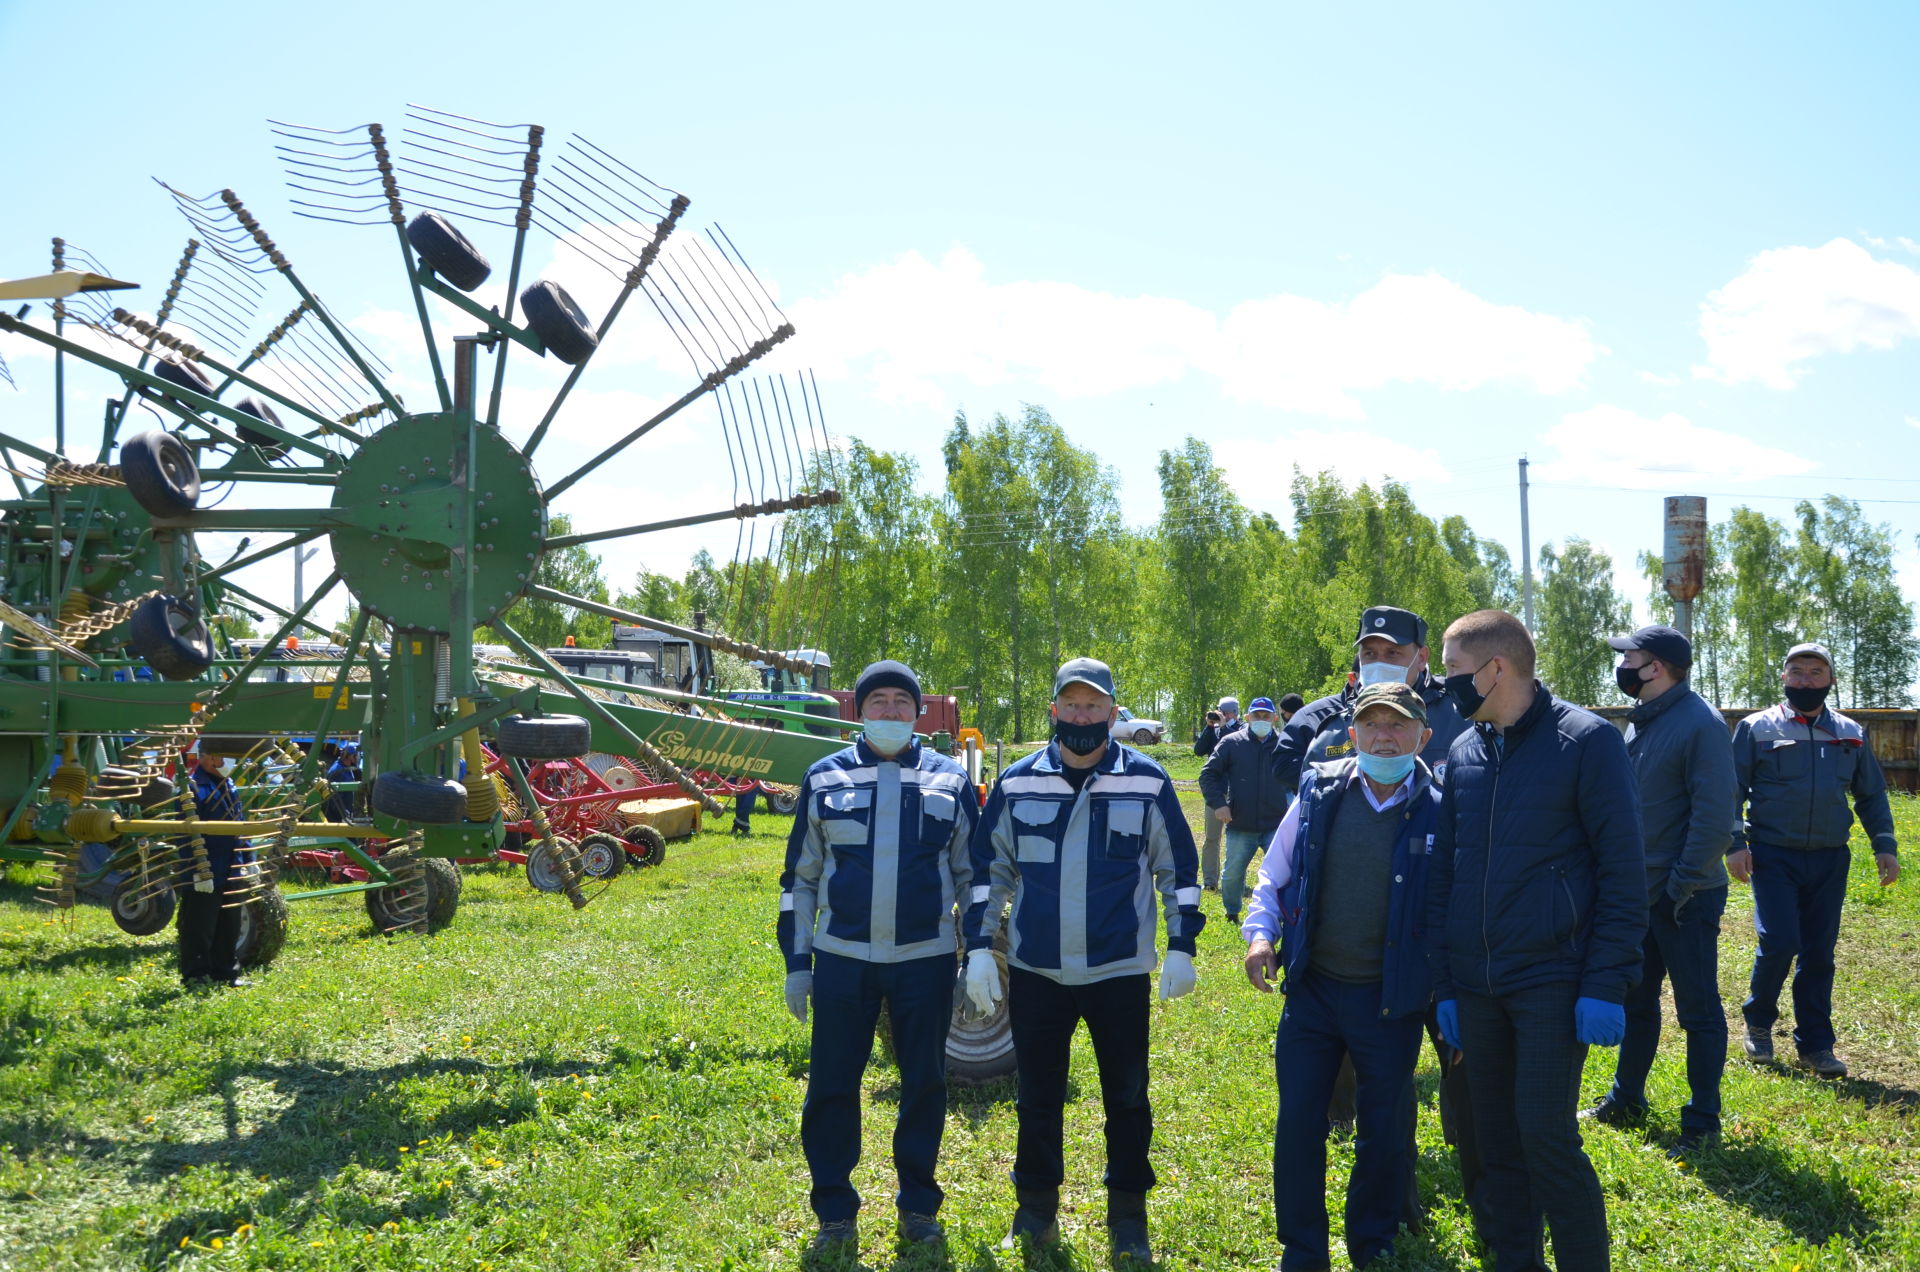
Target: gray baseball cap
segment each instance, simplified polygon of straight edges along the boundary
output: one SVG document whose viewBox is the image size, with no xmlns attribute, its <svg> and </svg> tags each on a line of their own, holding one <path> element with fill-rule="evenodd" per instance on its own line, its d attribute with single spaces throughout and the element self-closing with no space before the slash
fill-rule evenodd
<svg viewBox="0 0 1920 1272">
<path fill-rule="evenodd" d="M 1829 650 L 1822 644 L 1815 642 L 1805 642 L 1792 647 L 1783 658 L 1782 669 L 1795 657 L 1806 656 L 1817 657 L 1828 664 L 1830 672 L 1834 670 L 1833 658 Z"/>
<path fill-rule="evenodd" d="M 1111 671 L 1107 664 L 1092 658 L 1076 658 L 1064 663 L 1057 671 L 1052 695 L 1057 698 L 1066 687 L 1075 683 L 1083 683 L 1092 686 L 1110 698 L 1117 698 Z"/>
</svg>

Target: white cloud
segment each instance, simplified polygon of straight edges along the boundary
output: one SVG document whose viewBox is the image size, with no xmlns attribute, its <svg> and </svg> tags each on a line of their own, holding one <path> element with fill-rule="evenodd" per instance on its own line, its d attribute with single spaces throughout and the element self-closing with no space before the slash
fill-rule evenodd
<svg viewBox="0 0 1920 1272">
<path fill-rule="evenodd" d="M 1540 439 L 1558 452 L 1552 458 L 1532 464 L 1533 477 L 1536 481 L 1652 489 L 1670 488 L 1677 479 L 1695 476 L 1717 482 L 1755 481 L 1810 473 L 1817 465 L 1813 461 L 1787 451 L 1766 447 L 1733 433 L 1696 426 L 1675 412 L 1649 419 L 1622 407 L 1602 404 L 1567 416 Z"/>
<path fill-rule="evenodd" d="M 1412 445 L 1383 435 L 1349 430 L 1307 430 L 1281 437 L 1225 439 L 1213 444 L 1215 459 L 1242 500 L 1255 509 L 1288 516 L 1287 491 L 1295 465 L 1308 475 L 1331 469 L 1349 487 L 1365 482 L 1377 489 L 1388 478 L 1405 483 L 1417 481 L 1451 481 L 1451 476 L 1435 450 Z"/>
<path fill-rule="evenodd" d="M 1774 389 L 1791 389 L 1806 369 L 1796 365 L 1820 355 L 1866 348 L 1883 350 L 1920 335 L 1920 272 L 1906 265 L 1877 259 L 1851 240 L 1836 239 L 1818 248 L 1792 247 L 1769 250 L 1755 257 L 1741 275 L 1710 295 L 1701 307 L 1700 332 L 1707 345 L 1707 361 L 1693 370 L 1696 376 L 1735 385 L 1754 380 Z"/>
<path fill-rule="evenodd" d="M 1155 296 L 1120 296 L 1053 281 L 990 282 L 979 258 L 957 245 L 936 263 L 916 252 L 839 279 L 828 294 L 792 304 L 793 320 L 805 335 L 807 360 L 826 378 L 865 377 L 879 400 L 942 407 L 952 403 L 951 381 L 985 387 L 1026 380 L 1064 397 L 1089 396 L 1177 380 L 1193 370 L 1216 376 L 1232 398 L 1347 419 L 1365 417 L 1355 392 L 1398 382 L 1422 383 L 1453 392 L 1504 381 L 1526 384 L 1545 394 L 1576 387 L 1590 364 L 1605 352 L 1581 324 L 1487 301 L 1438 276 L 1391 275 L 1347 302 L 1327 302 L 1285 293 L 1241 302 L 1223 317 L 1182 300 Z"/>
<path fill-rule="evenodd" d="M 1682 378 L 1678 375 L 1663 375 L 1643 370 L 1636 373 L 1638 377 L 1642 382 L 1661 387 L 1670 387 L 1680 384 Z"/>
</svg>

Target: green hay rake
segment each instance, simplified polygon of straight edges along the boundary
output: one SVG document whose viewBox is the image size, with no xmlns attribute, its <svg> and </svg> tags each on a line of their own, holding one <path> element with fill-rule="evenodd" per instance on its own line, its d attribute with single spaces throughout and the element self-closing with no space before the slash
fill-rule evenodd
<svg viewBox="0 0 1920 1272">
<path fill-rule="evenodd" d="M 676 235 L 689 203 L 577 136 L 550 154 L 542 127 L 505 127 L 412 106 L 397 149 L 378 123 L 338 132 L 275 124 L 298 216 L 392 228 L 432 384 L 425 410 L 402 402 L 389 369 L 334 315 L 234 191 L 197 199 L 164 186 L 193 234 L 157 310 L 144 317 L 103 299 L 122 285 L 56 238 L 52 275 L 0 286 L 0 297 L 52 299 L 50 323 L 0 312 L 0 335 L 51 349 L 57 402 L 51 447 L 0 431 L 0 457 L 14 485 L 0 515 L 0 859 L 51 864 L 45 900 L 63 908 L 112 877 L 115 920 L 132 933 L 164 927 L 176 888 L 207 880 L 203 836 L 242 834 L 264 851 L 243 892 L 253 963 L 277 950 L 287 900 L 363 890 L 382 929 L 426 931 L 452 918 L 460 880 L 449 859 L 488 856 L 503 840 L 500 798 L 479 747 L 530 761 L 602 751 L 637 757 L 719 813 L 686 767 L 792 783 L 837 741 L 725 720 L 726 703 L 668 692 L 637 706 L 571 679 L 503 616 L 526 597 L 559 603 L 800 672 L 779 652 L 542 587 L 536 577 L 543 554 L 561 547 L 832 503 L 834 490 L 797 490 L 802 463 L 756 478 L 749 497 L 710 513 L 565 536 L 550 533 L 554 500 L 696 401 L 714 398 L 732 451 L 778 437 L 789 452 L 825 446 L 816 392 L 802 379 L 797 410 L 784 377 L 734 397 L 735 380 L 794 332 L 722 231 Z M 556 480 L 543 483 L 534 459 L 608 332 L 633 298 L 642 297 L 693 361 L 698 379 L 683 395 Z M 529 236 L 539 230 L 615 277 L 619 291 L 597 323 L 554 281 L 520 282 Z M 202 822 L 166 771 L 192 745 L 233 757 L 249 811 L 241 821 Z M 328 821 L 320 743 L 339 736 L 362 741 L 370 818 Z M 280 895 L 279 866 L 296 846 L 343 844 L 369 881 Z M 234 575 L 262 563 L 293 570 L 316 540 L 330 548 L 334 569 L 289 609 L 240 586 Z M 558 359 L 570 372 L 537 417 L 502 418 L 509 355 Z M 69 366 L 118 380 L 96 444 L 81 447 L 66 413 Z M 214 639 L 223 607 L 241 606 L 279 625 L 250 657 L 221 657 Z M 299 680 L 262 678 L 290 639 L 320 637 L 345 653 Z M 512 235 L 501 303 L 475 300 L 492 269 L 455 220 Z M 531 676 L 494 673 L 474 652 L 473 631 L 483 623 L 502 635 Z M 275 537 L 216 563 L 199 550 L 203 531 Z M 575 907 L 586 904 L 578 858 L 540 824 Z M 344 589 L 353 602 L 344 634 L 317 623 L 315 608 Z M 255 341 L 247 334 L 280 287 L 292 307 Z M 444 351 L 434 329 L 435 308 L 465 326 Z M 134 407 L 164 419 L 135 432 Z M 538 810 L 517 765 L 520 806 Z M 318 494 L 318 505 L 287 497 L 293 485 Z M 201 494 L 226 484 L 219 507 Z"/>
</svg>

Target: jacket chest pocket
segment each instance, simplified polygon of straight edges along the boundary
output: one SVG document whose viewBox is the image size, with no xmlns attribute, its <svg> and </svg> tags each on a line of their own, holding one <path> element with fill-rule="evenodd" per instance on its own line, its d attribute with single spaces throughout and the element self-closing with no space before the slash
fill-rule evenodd
<svg viewBox="0 0 1920 1272">
<path fill-rule="evenodd" d="M 830 844 L 864 844 L 868 842 L 873 792 L 869 789 L 852 788 L 824 792 L 819 799 L 819 823 L 822 836 Z"/>
<path fill-rule="evenodd" d="M 1109 802 L 1105 808 L 1105 834 L 1103 855 L 1110 860 L 1136 860 L 1141 856 L 1145 842 L 1145 821 L 1146 805 L 1138 801 L 1128 800 Z"/>
<path fill-rule="evenodd" d="M 1056 802 L 1039 800 L 1019 800 L 1012 803 L 1012 814 L 1015 826 L 1016 857 L 1019 862 L 1051 863 L 1056 860 L 1059 833 L 1059 816 L 1062 805 Z"/>
<path fill-rule="evenodd" d="M 950 842 L 958 812 L 957 798 L 953 793 L 939 790 L 923 789 L 920 798 L 920 816 L 921 838 L 923 844 L 933 847 L 942 847 Z"/>
</svg>

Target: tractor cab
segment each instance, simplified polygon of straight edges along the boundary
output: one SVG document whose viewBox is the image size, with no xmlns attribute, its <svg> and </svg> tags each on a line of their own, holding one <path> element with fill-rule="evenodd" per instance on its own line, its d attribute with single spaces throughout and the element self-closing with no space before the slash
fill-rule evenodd
<svg viewBox="0 0 1920 1272">
<path fill-rule="evenodd" d="M 654 687 L 659 684 L 658 665 L 652 654 L 636 649 L 584 649 L 571 644 L 546 650 L 549 657 L 572 677 L 645 687 Z M 615 701 L 628 702 L 633 700 L 630 695 L 605 690 Z"/>
</svg>

